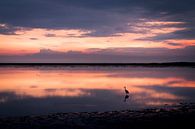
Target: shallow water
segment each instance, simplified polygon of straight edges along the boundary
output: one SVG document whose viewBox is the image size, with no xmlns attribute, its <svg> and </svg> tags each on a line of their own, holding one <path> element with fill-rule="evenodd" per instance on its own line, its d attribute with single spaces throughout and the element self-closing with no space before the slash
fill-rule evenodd
<svg viewBox="0 0 195 129">
<path fill-rule="evenodd" d="M 176 104 L 182 102 L 195 102 L 195 68 L 187 68 L 171 67 L 163 68 L 151 67 L 153 68 L 145 67 L 113 67 L 81 66 L 83 67 L 75 66 L 74 67 L 68 66 L 52 66 L 22 67 L 9 66 L 5 67 L 0 67 L 0 117 L 9 116 L 38 115 L 59 112 L 71 112 L 104 111 L 145 108 L 150 107 Z M 126 96 L 124 89 L 125 85 L 130 93 Z"/>
</svg>

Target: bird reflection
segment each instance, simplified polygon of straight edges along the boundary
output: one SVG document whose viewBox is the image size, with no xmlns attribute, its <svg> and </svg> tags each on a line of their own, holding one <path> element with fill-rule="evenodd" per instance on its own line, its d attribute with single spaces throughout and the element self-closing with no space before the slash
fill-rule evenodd
<svg viewBox="0 0 195 129">
<path fill-rule="evenodd" d="M 129 97 L 129 95 L 125 95 L 124 100 L 125 103 Z"/>
<path fill-rule="evenodd" d="M 125 93 L 124 102 L 126 102 L 129 97 L 129 92 L 126 87 L 125 85 L 124 90 L 125 88 Z"/>
</svg>

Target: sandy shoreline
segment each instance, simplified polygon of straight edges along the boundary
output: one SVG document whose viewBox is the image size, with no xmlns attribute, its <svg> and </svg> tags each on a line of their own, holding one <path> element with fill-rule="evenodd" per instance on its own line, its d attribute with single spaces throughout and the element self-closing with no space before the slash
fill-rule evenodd
<svg viewBox="0 0 195 129">
<path fill-rule="evenodd" d="M 12 117 L 8 118 L 0 118 L 0 128 L 3 129 L 60 129 L 109 129 L 107 128 L 114 129 L 131 129 L 158 128 L 182 127 L 184 128 L 191 127 L 191 128 L 195 126 L 194 120 L 195 118 L 195 103 L 188 104 L 183 104 L 161 108 L 146 109 L 140 110 L 129 110 L 119 111 L 103 112 L 99 112 L 67 113 L 59 113 L 47 115 L 37 116 Z"/>
</svg>

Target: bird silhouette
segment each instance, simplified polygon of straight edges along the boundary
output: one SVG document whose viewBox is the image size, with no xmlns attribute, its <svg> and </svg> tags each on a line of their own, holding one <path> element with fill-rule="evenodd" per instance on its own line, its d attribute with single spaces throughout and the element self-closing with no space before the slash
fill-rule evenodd
<svg viewBox="0 0 195 129">
<path fill-rule="evenodd" d="M 127 94 L 129 94 L 129 91 L 125 88 L 127 87 L 124 87 L 126 95 Z"/>
</svg>

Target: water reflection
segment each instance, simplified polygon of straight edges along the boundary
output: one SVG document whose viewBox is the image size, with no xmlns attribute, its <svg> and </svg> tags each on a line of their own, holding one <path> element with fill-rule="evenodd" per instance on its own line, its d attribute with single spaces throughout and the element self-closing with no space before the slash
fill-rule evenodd
<svg viewBox="0 0 195 129">
<path fill-rule="evenodd" d="M 149 106 L 161 106 L 165 104 L 174 104 L 182 101 L 189 102 L 195 101 L 195 68 L 152 68 L 130 67 L 122 67 L 118 68 L 114 67 L 41 67 L 28 67 L 24 68 L 8 67 L 0 68 L 0 116 L 35 114 L 57 112 L 93 111 L 97 111 L 118 110 L 132 108 L 141 108 Z M 126 86 L 125 90 L 125 97 L 124 94 L 123 86 Z M 127 92 L 126 90 L 130 90 L 130 94 Z M 120 100 L 124 97 L 124 102 Z M 132 101 L 126 101 L 130 99 Z"/>
<path fill-rule="evenodd" d="M 124 97 L 124 102 L 126 102 L 129 97 L 129 95 L 127 93 Z"/>
</svg>

